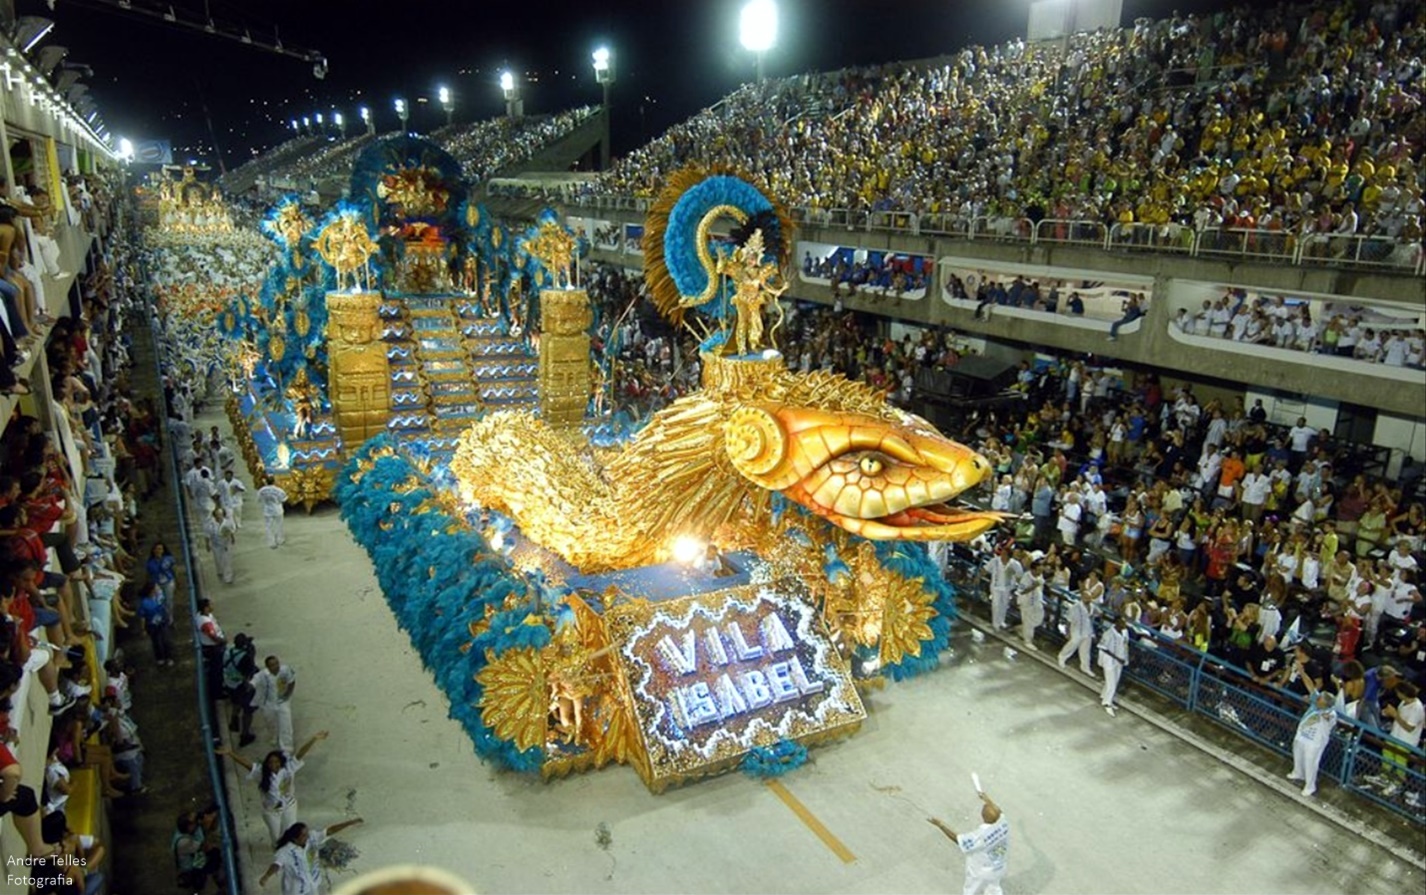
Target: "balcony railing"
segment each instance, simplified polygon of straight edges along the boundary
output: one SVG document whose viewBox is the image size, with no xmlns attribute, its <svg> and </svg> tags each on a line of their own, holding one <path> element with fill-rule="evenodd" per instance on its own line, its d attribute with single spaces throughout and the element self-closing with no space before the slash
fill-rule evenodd
<svg viewBox="0 0 1426 895">
<path fill-rule="evenodd" d="M 1183 224 L 1106 223 L 1088 219 L 1045 219 L 1035 222 L 1025 217 L 991 216 L 965 217 L 955 213 L 916 213 L 798 206 L 791 209 L 792 218 L 799 224 L 871 233 L 876 232 L 1055 245 L 1077 245 L 1112 251 L 1164 253 L 1213 258 L 1255 259 L 1297 266 L 1352 266 L 1426 275 L 1426 256 L 1421 243 L 1370 235 L 1296 234 L 1275 230 L 1212 227 L 1198 230 Z M 651 199 L 631 196 L 584 195 L 572 198 L 568 205 L 585 209 L 646 212 Z"/>
</svg>

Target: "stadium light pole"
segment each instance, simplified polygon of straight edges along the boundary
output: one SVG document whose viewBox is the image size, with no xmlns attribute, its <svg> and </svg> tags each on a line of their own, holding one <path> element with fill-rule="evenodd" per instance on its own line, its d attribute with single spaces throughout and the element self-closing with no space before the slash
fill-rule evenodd
<svg viewBox="0 0 1426 895">
<path fill-rule="evenodd" d="M 345 119 L 343 114 L 339 110 L 333 114 L 333 120 L 338 130 L 340 139 L 345 140 Z"/>
<path fill-rule="evenodd" d="M 317 126 L 317 131 L 321 134 L 325 135 L 324 124 L 324 118 L 322 113 L 319 112 L 314 115 L 315 122 Z"/>
<path fill-rule="evenodd" d="M 311 133 L 311 118 L 305 115 L 302 119 L 303 129 L 310 135 Z"/>
<path fill-rule="evenodd" d="M 755 54 L 757 82 L 761 83 L 764 79 L 764 53 L 776 45 L 778 25 L 778 11 L 774 0 L 750 0 L 742 8 L 740 15 L 740 41 L 743 47 Z"/>
<path fill-rule="evenodd" d="M 600 170 L 608 170 L 610 163 L 610 131 L 611 127 L 610 106 L 611 88 L 615 80 L 612 52 L 605 46 L 600 46 L 592 54 L 596 81 L 603 87 L 603 99 L 602 112 L 604 119 L 601 149 Z"/>
<path fill-rule="evenodd" d="M 397 98 L 394 102 L 394 107 L 401 124 L 402 133 L 406 132 L 409 113 L 408 107 L 404 98 Z"/>
<path fill-rule="evenodd" d="M 523 101 L 520 95 L 520 87 L 513 73 L 507 69 L 500 74 L 499 82 L 506 104 L 508 118 L 523 118 Z"/>
<path fill-rule="evenodd" d="M 454 107 L 453 98 L 449 87 L 445 86 L 440 86 L 438 90 L 438 99 L 445 113 L 446 119 L 446 126 L 449 127 L 452 123 Z"/>
<path fill-rule="evenodd" d="M 359 115 L 365 126 L 366 133 L 369 135 L 374 134 L 374 128 L 371 111 L 369 107 L 363 106 L 359 110 Z"/>
</svg>

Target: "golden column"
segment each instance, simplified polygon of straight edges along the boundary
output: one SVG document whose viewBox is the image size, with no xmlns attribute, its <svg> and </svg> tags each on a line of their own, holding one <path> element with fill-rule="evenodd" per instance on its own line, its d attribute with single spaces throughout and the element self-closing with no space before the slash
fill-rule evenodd
<svg viewBox="0 0 1426 895">
<path fill-rule="evenodd" d="M 552 276 L 556 287 L 541 290 L 541 316 L 539 350 L 541 416 L 553 427 L 574 427 L 583 421 L 591 392 L 592 381 L 588 330 L 593 320 L 587 293 L 573 287 L 571 274 L 576 248 L 574 237 L 559 224 L 549 221 L 540 227 L 536 236 L 526 241 L 526 249 L 539 259 Z"/>
<path fill-rule="evenodd" d="M 541 414 L 544 420 L 554 427 L 577 426 L 583 421 L 591 391 L 591 372 L 589 328 L 593 318 L 585 290 L 546 289 L 541 292 L 541 330 L 539 356 L 539 375 Z"/>
<path fill-rule="evenodd" d="M 369 437 L 385 431 L 389 415 L 391 380 L 385 344 L 379 340 L 381 323 L 378 311 L 382 296 L 374 292 L 329 292 L 326 297 L 328 318 L 329 390 L 333 410 L 345 450 L 351 452 Z"/>
</svg>

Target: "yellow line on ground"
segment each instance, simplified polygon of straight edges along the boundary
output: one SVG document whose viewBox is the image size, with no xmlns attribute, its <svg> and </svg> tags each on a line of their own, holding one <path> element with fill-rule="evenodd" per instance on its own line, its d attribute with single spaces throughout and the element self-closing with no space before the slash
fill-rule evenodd
<svg viewBox="0 0 1426 895">
<path fill-rule="evenodd" d="M 778 780 L 767 780 L 766 786 L 835 854 L 845 863 L 853 863 L 856 859 L 855 855 L 802 803 Z"/>
</svg>

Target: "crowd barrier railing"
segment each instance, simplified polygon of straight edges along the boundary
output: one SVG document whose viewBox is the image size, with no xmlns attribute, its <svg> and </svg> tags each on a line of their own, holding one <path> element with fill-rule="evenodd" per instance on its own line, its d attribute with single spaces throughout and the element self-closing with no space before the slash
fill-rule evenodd
<svg viewBox="0 0 1426 895">
<path fill-rule="evenodd" d="M 1293 234 L 1282 231 L 1257 229 L 1210 227 L 1196 232 L 1193 255 L 1201 256 L 1222 255 L 1245 258 L 1258 258 L 1283 263 L 1300 264 L 1297 252 L 1297 241 Z"/>
<path fill-rule="evenodd" d="M 195 630 L 192 646 L 197 672 L 197 697 L 201 732 L 209 781 L 218 810 L 222 857 L 228 895 L 241 895 L 237 859 L 238 839 L 219 757 L 206 745 L 218 742 L 218 725 L 214 713 L 217 696 L 210 698 L 200 642 Z M 169 486 L 174 494 L 178 516 L 177 529 L 186 578 L 190 619 L 196 619 L 198 604 L 202 596 L 202 586 L 197 574 L 197 565 L 188 528 L 187 501 L 178 472 L 178 464 L 172 439 L 164 431 L 165 459 Z M 161 351 L 163 342 L 157 319 L 150 315 L 150 330 L 153 341 L 156 381 L 161 383 L 163 379 Z"/>
<path fill-rule="evenodd" d="M 1053 219 L 1047 218 L 1034 223 L 1032 233 L 1032 242 L 1039 243 L 1043 242 L 1094 246 L 1102 248 L 1108 245 L 1108 236 L 1106 226 L 1100 222 L 1069 219 Z"/>
<path fill-rule="evenodd" d="M 1213 654 L 1201 652 L 1158 632 L 1141 628 L 1135 630 L 1123 678 L 1292 762 L 1293 739 L 1307 702 L 1299 694 L 1255 681 L 1248 672 Z M 1319 767 L 1319 781 L 1330 779 L 1351 795 L 1366 799 L 1413 823 L 1426 824 L 1426 809 L 1404 802 L 1405 793 L 1414 793 L 1426 806 L 1426 752 L 1391 738 L 1384 731 L 1354 719 L 1341 717 Z M 1036 636 L 1058 646 L 1066 642 L 1064 609 L 1079 596 L 1059 587 L 1045 587 L 1044 618 Z M 971 563 L 953 560 L 950 575 L 961 597 L 972 600 L 989 611 L 988 589 L 982 571 Z M 1400 788 L 1391 798 L 1368 784 L 1367 777 L 1396 781 Z M 1020 611 L 1012 598 L 1006 619 L 1012 630 L 1019 628 Z M 1093 667 L 1098 669 L 1097 652 L 1092 652 Z"/>
<path fill-rule="evenodd" d="M 1177 224 L 1162 225 L 1141 223 L 1116 223 L 1109 230 L 1107 248 L 1112 250 L 1191 254 L 1194 249 L 1196 234 L 1191 228 Z"/>
<path fill-rule="evenodd" d="M 1131 251 L 1264 260 L 1296 266 L 1358 266 L 1426 275 L 1426 254 L 1421 243 L 1368 235 L 1309 235 L 1301 237 L 1282 230 L 1212 227 L 1197 230 L 1185 224 L 1106 223 L 1092 219 L 1042 219 L 1037 222 L 1025 217 L 980 215 L 969 219 L 955 212 L 919 213 L 904 211 L 796 206 L 789 211 L 796 222 L 826 228 L 844 228 L 850 231 L 883 232 L 1022 242 L 1030 244 L 1066 244 L 1098 248 L 1108 251 Z M 570 199 L 569 204 L 577 207 L 646 212 L 649 198 L 603 194 L 586 194 Z"/>
</svg>

